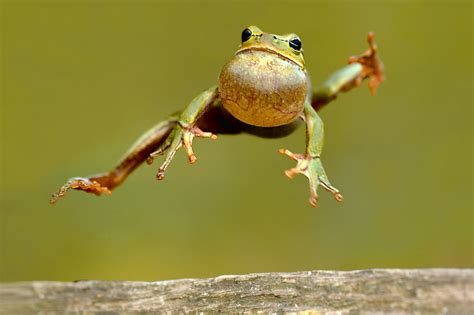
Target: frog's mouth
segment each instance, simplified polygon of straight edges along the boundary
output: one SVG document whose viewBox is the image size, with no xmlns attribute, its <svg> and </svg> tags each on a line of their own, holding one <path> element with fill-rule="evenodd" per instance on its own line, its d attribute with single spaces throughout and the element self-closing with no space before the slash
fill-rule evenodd
<svg viewBox="0 0 474 315">
<path fill-rule="evenodd" d="M 274 54 L 275 55 L 298 66 L 299 67 L 303 70 L 305 66 L 296 60 L 287 56 L 276 50 L 263 46 L 253 46 L 251 47 L 244 47 L 237 50 L 236 55 L 244 52 L 255 51 L 262 51 Z"/>
</svg>

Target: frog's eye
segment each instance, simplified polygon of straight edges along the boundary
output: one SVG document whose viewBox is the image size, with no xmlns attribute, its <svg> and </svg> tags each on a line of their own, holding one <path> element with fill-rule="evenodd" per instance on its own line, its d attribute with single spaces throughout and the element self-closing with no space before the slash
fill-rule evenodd
<svg viewBox="0 0 474 315">
<path fill-rule="evenodd" d="M 302 46 L 302 44 L 299 38 L 297 37 L 292 39 L 289 42 L 289 46 L 293 49 L 297 51 L 300 51 Z"/>
<path fill-rule="evenodd" d="M 241 35 L 241 38 L 242 42 L 245 42 L 250 39 L 252 35 L 252 31 L 248 28 L 244 29 Z"/>
</svg>

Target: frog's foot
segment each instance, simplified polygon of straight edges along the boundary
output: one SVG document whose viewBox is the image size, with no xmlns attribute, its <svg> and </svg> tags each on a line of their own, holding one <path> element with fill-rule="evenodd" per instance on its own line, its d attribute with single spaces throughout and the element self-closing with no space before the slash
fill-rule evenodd
<svg viewBox="0 0 474 315">
<path fill-rule="evenodd" d="M 93 178 L 87 178 L 75 177 L 67 181 L 67 183 L 62 186 L 57 192 L 53 194 L 51 200 L 50 198 L 50 203 L 53 204 L 57 202 L 59 198 L 64 197 L 68 190 L 71 189 L 82 190 L 89 193 L 93 193 L 98 196 L 102 194 L 102 193 L 111 194 L 111 192 L 108 187 L 102 186 Z"/>
<path fill-rule="evenodd" d="M 154 158 L 158 156 L 163 155 L 165 151 L 169 150 L 166 159 L 160 167 L 157 173 L 156 178 L 160 180 L 164 179 L 166 170 L 178 149 L 182 146 L 184 146 L 190 163 L 195 163 L 197 160 L 192 148 L 192 144 L 194 137 L 198 137 L 209 138 L 215 140 L 218 136 L 210 132 L 205 132 L 196 126 L 187 127 L 178 125 L 159 148 L 155 152 L 151 153 L 147 161 L 148 165 L 152 163 Z"/>
<path fill-rule="evenodd" d="M 291 179 L 295 177 L 296 175 L 301 174 L 308 178 L 310 187 L 310 195 L 309 202 L 314 207 L 318 206 L 317 202 L 318 198 L 317 189 L 319 185 L 331 193 L 337 201 L 342 201 L 343 197 L 338 189 L 337 189 L 331 185 L 326 175 L 322 165 L 320 157 L 314 157 L 301 154 L 295 154 L 288 150 L 284 149 L 279 149 L 280 154 L 286 155 L 297 162 L 297 166 L 285 171 L 286 176 Z"/>
<path fill-rule="evenodd" d="M 357 56 L 351 56 L 349 59 L 349 64 L 356 63 L 360 63 L 363 67 L 361 75 L 356 81 L 357 86 L 361 83 L 362 79 L 369 78 L 369 83 L 368 85 L 372 95 L 375 95 L 378 85 L 382 83 L 385 79 L 384 72 L 384 67 L 382 61 L 378 58 L 377 51 L 377 47 L 374 40 L 374 33 L 370 32 L 367 39 L 369 45 L 369 49 L 362 54 Z"/>
</svg>

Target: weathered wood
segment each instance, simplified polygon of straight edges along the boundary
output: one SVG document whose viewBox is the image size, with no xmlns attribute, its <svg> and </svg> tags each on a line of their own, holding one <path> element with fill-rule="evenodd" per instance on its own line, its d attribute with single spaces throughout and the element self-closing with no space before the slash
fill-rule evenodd
<svg viewBox="0 0 474 315">
<path fill-rule="evenodd" d="M 295 311 L 352 313 L 387 313 L 474 314 L 474 269 L 415 269 L 411 270 L 389 269 L 376 269 L 356 271 L 320 271 L 285 273 L 268 273 L 228 276 L 206 279 L 188 279 L 154 282 L 111 281 L 47 282 L 32 282 L 6 283 L 0 285 L 0 311 L 5 314 L 28 314 L 33 313 L 50 314 L 107 312 L 107 314 L 139 311 L 146 312 L 254 312 L 258 311 L 271 312 L 291 312 Z"/>
</svg>

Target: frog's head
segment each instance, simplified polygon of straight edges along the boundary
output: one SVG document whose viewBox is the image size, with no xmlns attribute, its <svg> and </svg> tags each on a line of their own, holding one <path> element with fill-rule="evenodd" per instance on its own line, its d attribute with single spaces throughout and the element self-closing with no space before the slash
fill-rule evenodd
<svg viewBox="0 0 474 315">
<path fill-rule="evenodd" d="M 302 46 L 300 38 L 295 34 L 278 35 L 265 33 L 256 26 L 252 25 L 243 30 L 241 37 L 242 41 L 241 45 L 235 54 L 245 51 L 252 50 L 257 50 L 264 51 L 275 54 L 283 58 L 295 63 L 303 69 L 304 69 L 304 60 Z"/>
</svg>

